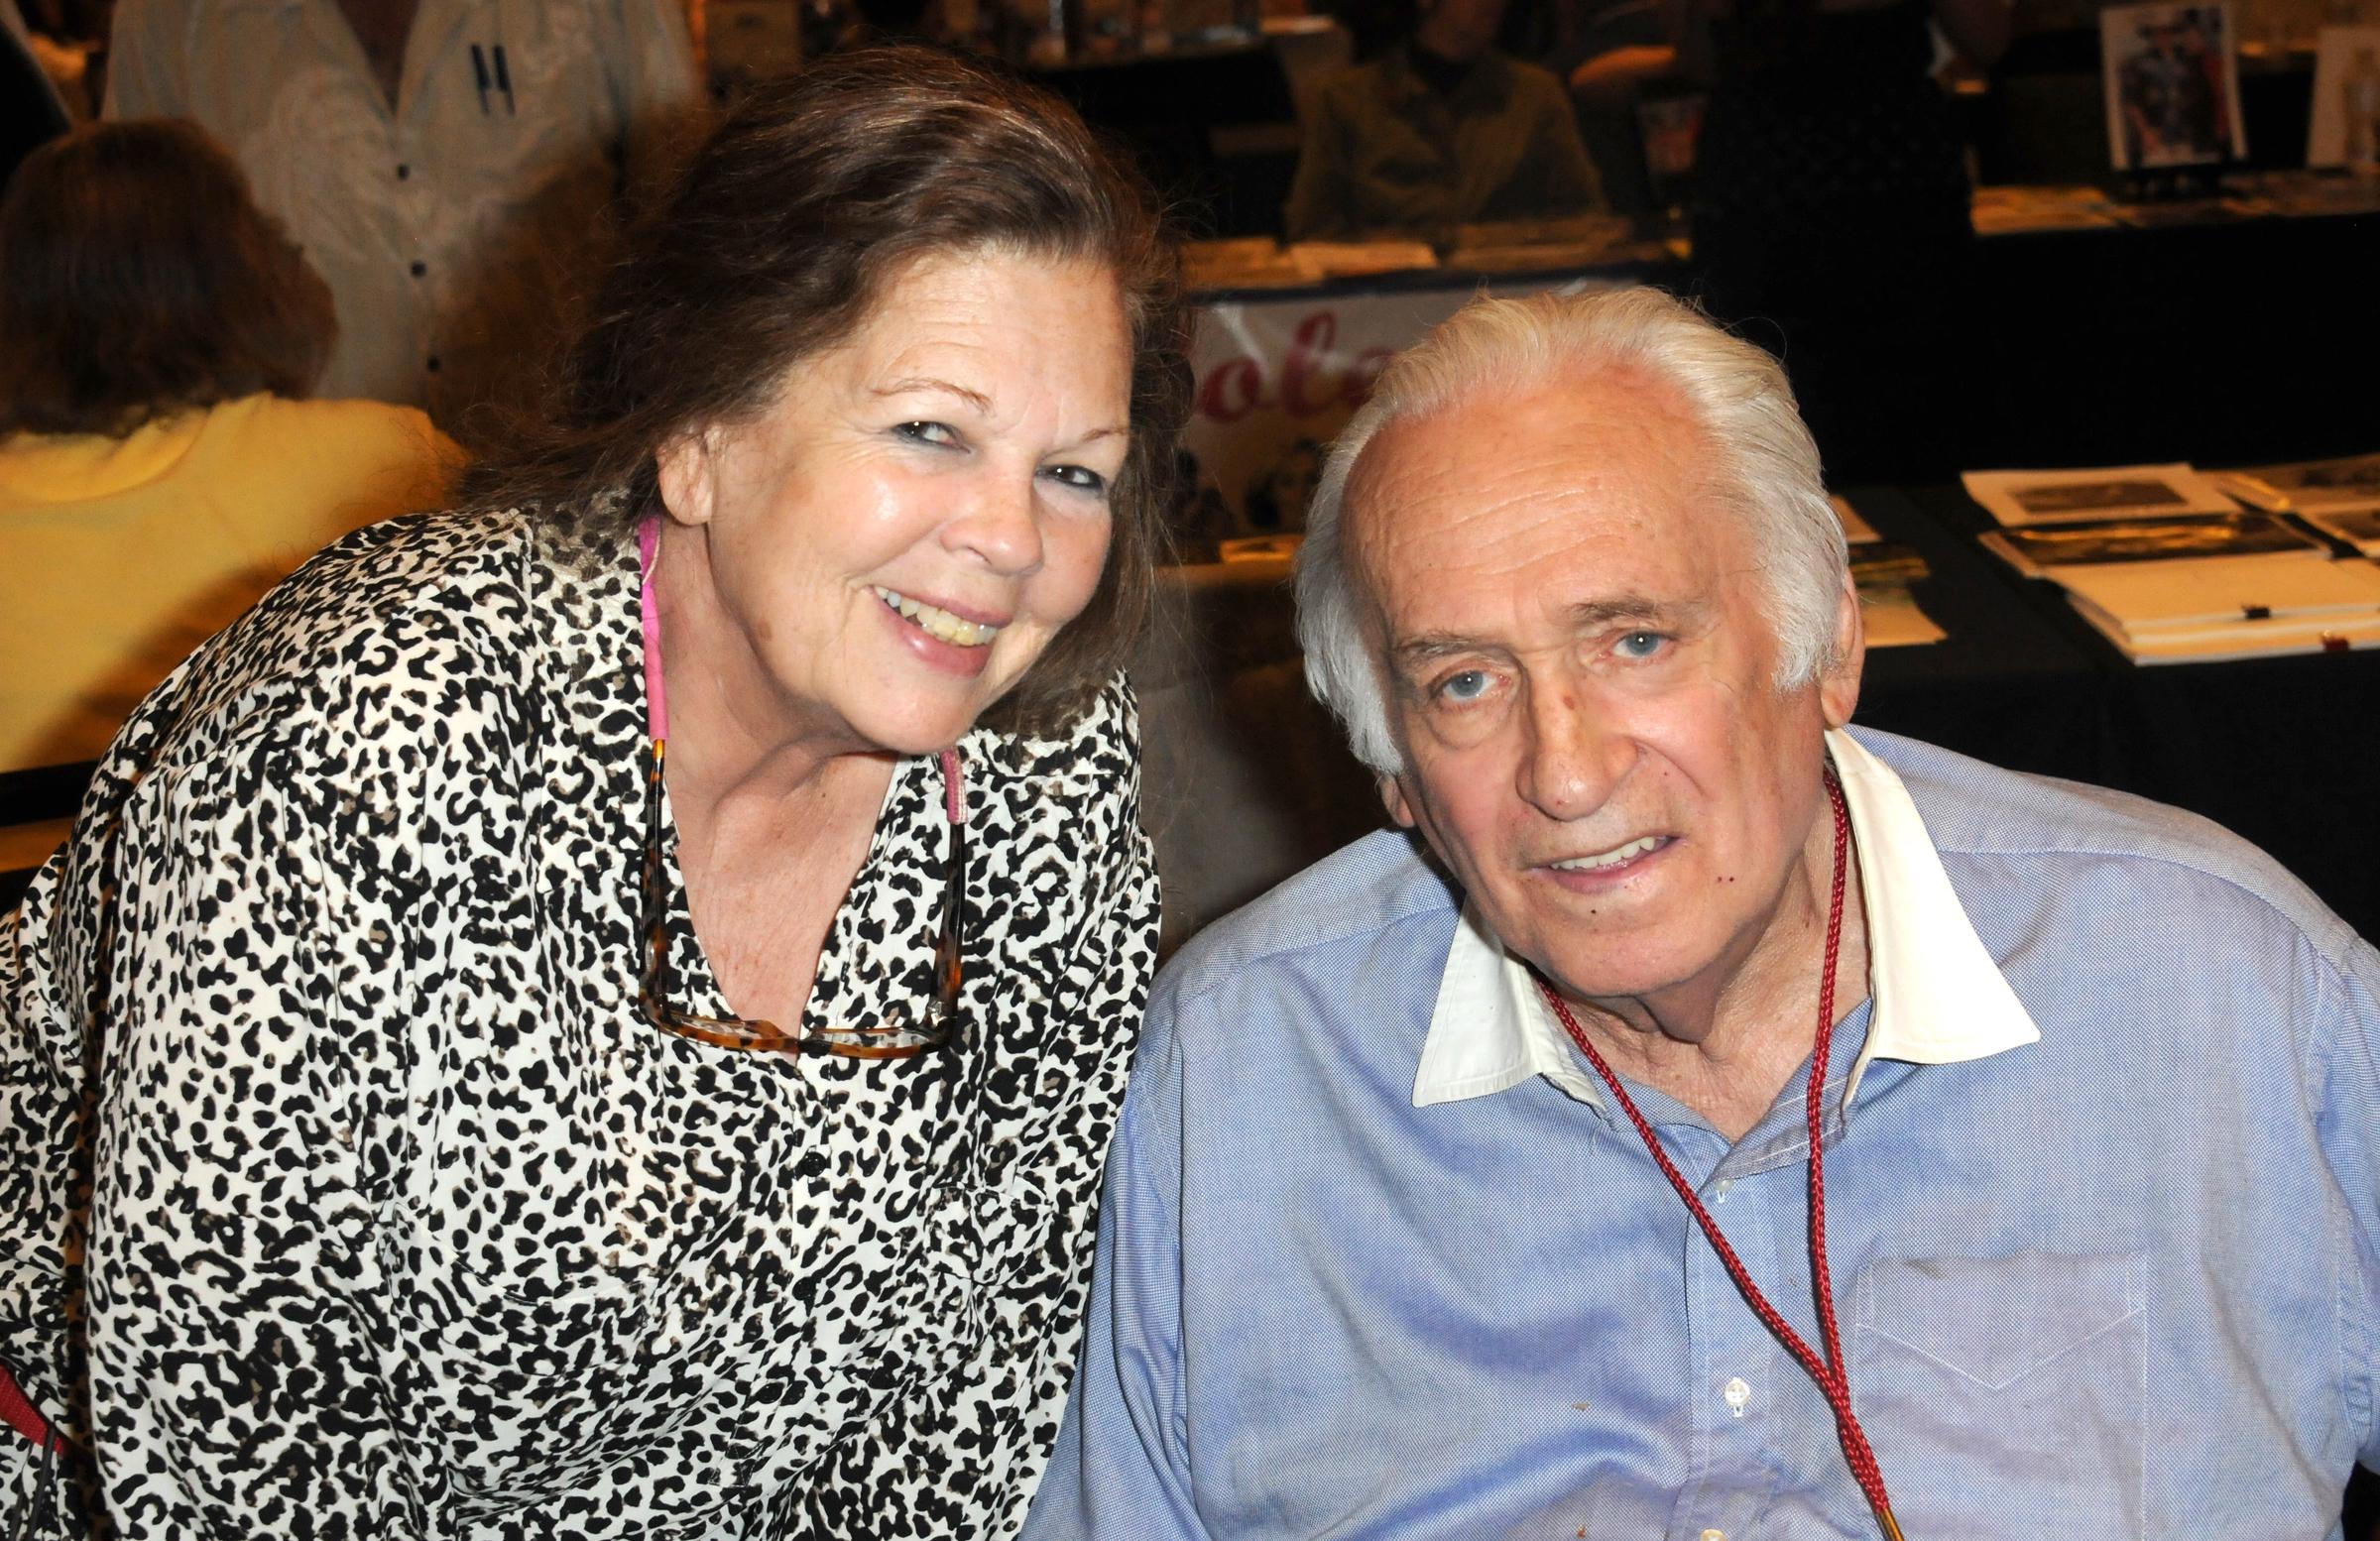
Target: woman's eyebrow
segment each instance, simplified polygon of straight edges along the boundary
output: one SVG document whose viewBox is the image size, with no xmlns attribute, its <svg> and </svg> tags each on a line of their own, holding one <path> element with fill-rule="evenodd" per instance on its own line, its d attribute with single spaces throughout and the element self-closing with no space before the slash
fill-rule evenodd
<svg viewBox="0 0 2380 1541">
<path fill-rule="evenodd" d="M 988 413 L 992 406 L 991 398 L 978 391 L 936 377 L 907 377 L 873 389 L 872 395 L 882 398 L 921 391 L 939 392 L 959 398 L 979 412 Z"/>
</svg>

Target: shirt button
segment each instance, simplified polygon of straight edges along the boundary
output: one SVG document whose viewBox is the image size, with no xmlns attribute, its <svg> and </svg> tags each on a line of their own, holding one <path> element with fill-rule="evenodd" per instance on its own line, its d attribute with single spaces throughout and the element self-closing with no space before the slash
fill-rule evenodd
<svg viewBox="0 0 2380 1541">
<path fill-rule="evenodd" d="M 1715 1528 L 1707 1528 L 1701 1532 L 1700 1541 L 1726 1541 L 1726 1535 L 1723 1530 Z"/>
<path fill-rule="evenodd" d="M 431 354 L 426 360 L 425 367 L 428 372 L 434 374 L 440 371 L 441 365 L 440 357 Z"/>
<path fill-rule="evenodd" d="M 1750 1385 L 1740 1377 L 1729 1378 L 1723 1388 L 1723 1396 L 1732 1415 L 1741 1418 L 1752 1394 Z"/>
<path fill-rule="evenodd" d="M 417 278 L 426 275 L 426 263 L 417 260 L 410 263 L 410 271 L 413 276 Z"/>
<path fill-rule="evenodd" d="M 811 1151 L 802 1156 L 797 1163 L 796 1170 L 799 1175 L 805 1178 L 815 1178 L 826 1171 L 828 1164 L 827 1158 L 817 1151 Z"/>
<path fill-rule="evenodd" d="M 1723 1179 L 1714 1186 L 1715 1202 L 1724 1203 L 1733 1185 L 1733 1179 Z"/>
<path fill-rule="evenodd" d="M 399 164 L 396 169 L 396 177 L 402 180 L 410 178 L 410 164 Z"/>
</svg>

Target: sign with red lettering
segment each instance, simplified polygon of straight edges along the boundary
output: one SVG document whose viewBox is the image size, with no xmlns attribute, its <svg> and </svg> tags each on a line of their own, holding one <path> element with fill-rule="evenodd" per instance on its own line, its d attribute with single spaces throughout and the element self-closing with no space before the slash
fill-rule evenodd
<svg viewBox="0 0 2380 1541">
<path fill-rule="evenodd" d="M 1203 540 L 1302 528 L 1305 504 L 1328 443 L 1364 400 L 1390 357 L 1480 294 L 1518 295 L 1542 291 L 1543 284 L 1375 293 L 1320 294 L 1209 304 L 1202 309 L 1192 349 L 1197 396 L 1184 446 L 1196 461 L 1199 483 L 1189 537 L 1194 548 Z M 1615 286 L 1608 278 L 1562 284 L 1564 293 Z"/>
</svg>

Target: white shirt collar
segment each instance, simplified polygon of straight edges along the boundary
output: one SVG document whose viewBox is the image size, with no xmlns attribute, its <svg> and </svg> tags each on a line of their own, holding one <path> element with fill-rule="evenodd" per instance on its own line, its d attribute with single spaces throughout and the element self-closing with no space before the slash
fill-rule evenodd
<svg viewBox="0 0 2380 1541">
<path fill-rule="evenodd" d="M 2039 1040 L 2038 1029 L 1987 952 L 1961 905 L 1916 807 L 1895 771 L 1840 730 L 1826 735 L 1856 838 L 1869 963 L 1870 1025 L 1844 1095 L 1846 1108 L 1870 1060 L 1878 1057 L 1931 1065 L 1981 1058 Z M 1471 904 L 1466 905 L 1451 944 L 1412 1099 L 1418 1107 L 1493 1094 L 1540 1074 L 1573 1097 L 1603 1107 L 1601 1088 L 1544 1005 L 1525 963 L 1505 950 Z"/>
</svg>

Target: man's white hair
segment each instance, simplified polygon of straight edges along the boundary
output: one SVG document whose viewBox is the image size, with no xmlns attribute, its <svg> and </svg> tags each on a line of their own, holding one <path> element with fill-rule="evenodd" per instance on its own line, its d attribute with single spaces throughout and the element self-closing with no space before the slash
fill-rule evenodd
<svg viewBox="0 0 2380 1541">
<path fill-rule="evenodd" d="M 1712 491 L 1750 533 L 1762 578 L 1762 609 L 1782 649 L 1775 684 L 1781 691 L 1804 685 L 1837 663 L 1838 603 L 1847 559 L 1844 533 L 1825 493 L 1818 454 L 1781 367 L 1763 350 L 1728 334 L 1697 310 L 1653 288 L 1634 288 L 1578 295 L 1476 299 L 1387 366 L 1369 398 L 1334 443 L 1312 497 L 1296 572 L 1297 631 L 1310 688 L 1344 722 L 1356 755 L 1378 774 L 1395 774 L 1403 766 L 1387 722 L 1385 677 L 1368 645 L 1345 541 L 1345 495 L 1353 469 L 1373 437 L 1391 422 L 1438 414 L 1474 396 L 1504 394 L 1622 370 L 1675 391 L 1703 431 Z"/>
</svg>

